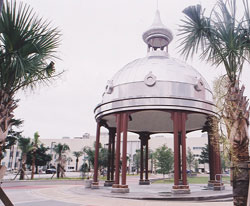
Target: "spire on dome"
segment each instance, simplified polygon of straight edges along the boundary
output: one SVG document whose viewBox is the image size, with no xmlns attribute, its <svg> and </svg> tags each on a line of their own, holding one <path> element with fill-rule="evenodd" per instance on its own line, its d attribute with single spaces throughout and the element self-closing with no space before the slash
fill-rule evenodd
<svg viewBox="0 0 250 206">
<path fill-rule="evenodd" d="M 163 26 L 164 27 L 163 23 L 162 22 L 160 17 L 160 13 L 158 9 L 157 8 L 154 19 L 152 26 L 160 26 L 158 27 Z"/>
<path fill-rule="evenodd" d="M 164 50 L 164 48 L 168 46 L 168 44 L 172 41 L 173 37 L 171 30 L 166 27 L 162 22 L 160 17 L 160 13 L 158 9 L 157 8 L 155 15 L 155 17 L 153 23 L 148 30 L 145 31 L 142 36 L 144 41 L 148 46 L 150 49 L 151 47 L 155 50 L 159 48 L 162 50 Z"/>
</svg>

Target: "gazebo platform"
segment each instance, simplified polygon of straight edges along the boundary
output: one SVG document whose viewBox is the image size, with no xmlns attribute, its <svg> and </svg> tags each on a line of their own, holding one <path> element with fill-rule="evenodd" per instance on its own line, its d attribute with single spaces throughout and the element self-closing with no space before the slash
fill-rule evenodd
<svg viewBox="0 0 250 206">
<path fill-rule="evenodd" d="M 189 187 L 192 193 L 188 194 L 175 194 L 171 193 L 172 188 L 173 184 L 158 184 L 156 183 L 148 185 L 139 185 L 136 180 L 136 184 L 128 177 L 130 193 L 111 193 L 112 187 L 104 187 L 104 182 L 100 180 L 100 184 L 99 190 L 92 190 L 88 188 L 82 188 L 78 187 L 74 188 L 74 192 L 81 194 L 86 194 L 86 193 L 99 196 L 99 195 L 107 197 L 118 198 L 132 199 L 143 200 L 156 200 L 177 201 L 232 201 L 232 187 L 228 184 L 225 185 L 225 190 L 217 191 L 210 190 L 207 188 L 207 184 L 190 184 Z"/>
</svg>

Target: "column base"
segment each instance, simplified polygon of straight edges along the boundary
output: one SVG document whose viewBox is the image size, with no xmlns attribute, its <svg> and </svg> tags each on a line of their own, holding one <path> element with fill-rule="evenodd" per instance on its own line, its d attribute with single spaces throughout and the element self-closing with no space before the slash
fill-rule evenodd
<svg viewBox="0 0 250 206">
<path fill-rule="evenodd" d="M 99 189 L 100 188 L 99 183 L 100 182 L 92 182 L 91 187 L 91 189 Z"/>
<path fill-rule="evenodd" d="M 150 181 L 148 180 L 139 180 L 139 185 L 150 185 Z"/>
<path fill-rule="evenodd" d="M 111 187 L 114 183 L 115 182 L 111 180 L 107 180 L 106 182 L 105 180 L 104 186 L 107 187 Z"/>
<path fill-rule="evenodd" d="M 189 185 L 174 185 L 172 188 L 171 193 L 174 194 L 190 194 L 190 192 Z"/>
<path fill-rule="evenodd" d="M 224 183 L 217 183 L 213 185 L 215 186 L 214 187 L 213 190 L 218 191 L 225 190 L 225 186 Z"/>
<path fill-rule="evenodd" d="M 225 190 L 225 186 L 224 183 L 219 182 L 215 180 L 211 180 L 209 181 L 208 182 L 208 189 L 213 190 L 219 191 L 224 190 Z"/>
<path fill-rule="evenodd" d="M 111 193 L 129 193 L 129 190 L 128 185 L 123 185 L 113 184 L 112 186 Z"/>
<path fill-rule="evenodd" d="M 85 181 L 84 179 L 84 184 L 85 188 L 91 188 L 91 187 L 93 180 L 87 179 Z"/>
<path fill-rule="evenodd" d="M 208 183 L 207 187 L 208 185 L 208 189 L 209 189 L 213 190 L 214 186 L 214 183 L 217 181 L 213 180 L 209 180 Z"/>
</svg>

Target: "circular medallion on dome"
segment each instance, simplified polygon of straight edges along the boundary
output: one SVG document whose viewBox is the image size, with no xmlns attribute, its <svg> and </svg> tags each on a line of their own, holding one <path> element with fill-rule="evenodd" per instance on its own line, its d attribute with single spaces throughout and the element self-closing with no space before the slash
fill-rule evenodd
<svg viewBox="0 0 250 206">
<path fill-rule="evenodd" d="M 152 72 L 151 70 L 149 73 L 149 74 L 146 75 L 144 79 L 144 83 L 148 86 L 152 86 L 155 85 L 156 81 L 156 77 Z"/>
</svg>

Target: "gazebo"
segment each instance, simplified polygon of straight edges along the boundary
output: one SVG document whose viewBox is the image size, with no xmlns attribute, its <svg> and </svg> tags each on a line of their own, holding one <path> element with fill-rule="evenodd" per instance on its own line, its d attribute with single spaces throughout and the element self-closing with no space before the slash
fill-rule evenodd
<svg viewBox="0 0 250 206">
<path fill-rule="evenodd" d="M 210 177 L 210 185 L 219 185 L 215 180 L 216 174 L 221 174 L 220 163 L 219 145 L 211 123 L 216 115 L 211 89 L 206 81 L 197 70 L 181 61 L 170 57 L 168 53 L 168 46 L 173 38 L 172 32 L 161 22 L 159 11 L 157 9 L 154 21 L 150 28 L 144 32 L 142 36 L 144 41 L 147 45 L 147 53 L 146 57 L 137 59 L 129 63 L 116 73 L 113 78 L 109 80 L 102 98 L 102 102 L 95 107 L 95 116 L 97 123 L 97 127 L 95 151 L 94 180 L 93 178 L 92 188 L 99 188 L 98 175 L 98 153 L 100 138 L 100 130 L 102 126 L 109 130 L 108 158 L 109 156 L 106 186 L 112 186 L 112 192 L 129 192 L 129 188 L 126 183 L 127 163 L 127 132 L 132 132 L 138 134 L 141 142 L 141 164 L 139 184 L 150 184 L 148 177 L 148 141 L 158 141 L 152 134 L 163 133 L 169 133 L 173 134 L 174 142 L 174 184 L 172 188 L 172 193 L 190 193 L 189 185 L 187 181 L 186 160 L 186 134 L 193 131 L 202 130 L 208 132 Z M 121 182 L 120 178 L 120 161 L 122 158 L 121 176 Z M 121 139 L 122 141 L 122 157 L 120 156 L 121 148 Z M 144 163 L 143 153 L 144 149 L 146 155 Z"/>
</svg>

